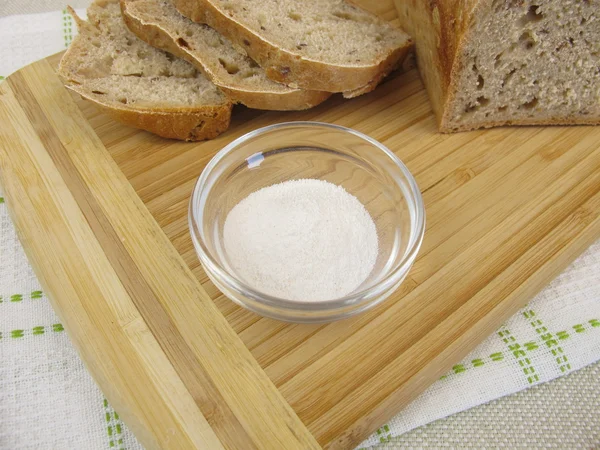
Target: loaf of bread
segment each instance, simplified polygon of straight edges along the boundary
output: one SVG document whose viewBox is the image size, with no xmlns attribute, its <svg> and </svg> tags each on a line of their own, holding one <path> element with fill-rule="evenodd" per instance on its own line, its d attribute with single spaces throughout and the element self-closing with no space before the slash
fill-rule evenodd
<svg viewBox="0 0 600 450">
<path fill-rule="evenodd" d="M 415 38 L 418 65 L 439 122 L 440 131 L 450 132 L 505 125 L 600 124 L 600 0 L 395 0 L 402 26 Z"/>
<path fill-rule="evenodd" d="M 313 91 L 291 88 L 268 79 L 264 71 L 258 64 L 248 57 L 246 53 L 235 48 L 231 42 L 207 25 L 195 23 L 178 12 L 169 0 L 121 0 L 122 13 L 128 27 L 140 38 L 151 45 L 169 52 L 188 61 L 199 69 L 235 102 L 241 103 L 251 108 L 269 110 L 301 110 L 313 107 L 327 99 L 332 94 L 322 91 Z"/>
<path fill-rule="evenodd" d="M 109 115 L 128 125 L 147 130 L 164 137 L 187 140 L 200 140 L 214 138 L 229 127 L 232 103 L 214 84 L 187 62 L 152 47 L 139 39 L 127 29 L 122 17 L 118 0 L 96 0 L 88 9 L 88 23 L 82 20 L 71 10 L 79 29 L 79 33 L 61 60 L 59 73 L 67 87 L 94 102 Z"/>
<path fill-rule="evenodd" d="M 208 24 L 243 49 L 264 68 L 268 77 L 291 87 L 332 92 L 344 92 L 346 97 L 353 97 L 372 90 L 387 74 L 401 63 L 411 47 L 411 41 L 408 35 L 376 16 L 342 0 L 283 0 L 275 1 L 239 0 L 173 0 L 173 3 L 180 12 L 194 21 Z"/>
</svg>

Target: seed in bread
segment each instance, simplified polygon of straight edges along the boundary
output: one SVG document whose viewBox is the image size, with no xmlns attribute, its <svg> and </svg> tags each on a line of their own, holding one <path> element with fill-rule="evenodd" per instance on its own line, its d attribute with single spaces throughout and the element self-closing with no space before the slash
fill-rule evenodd
<svg viewBox="0 0 600 450">
<path fill-rule="evenodd" d="M 214 84 L 187 62 L 152 47 L 139 39 L 127 29 L 123 21 L 118 0 L 97 0 L 88 9 L 88 22 L 83 21 L 71 10 L 80 30 L 60 62 L 59 73 L 67 87 L 100 106 L 103 111 L 125 124 L 150 131 L 164 137 L 187 140 L 200 140 L 214 138 L 229 127 L 232 103 Z"/>
<path fill-rule="evenodd" d="M 342 0 L 306 0 L 299 2 L 295 0 L 267 1 L 243 0 L 173 0 L 173 4 L 184 15 L 197 22 L 208 24 L 244 50 L 265 69 L 268 77 L 292 87 L 333 92 L 344 92 L 346 97 L 352 97 L 371 91 L 392 70 L 399 65 L 407 54 L 412 43 L 408 35 L 376 16 Z"/>
<path fill-rule="evenodd" d="M 401 23 L 415 38 L 418 64 L 438 118 L 440 131 L 451 132 L 506 125 L 600 124 L 600 0 L 446 0 L 396 0 Z"/>
</svg>

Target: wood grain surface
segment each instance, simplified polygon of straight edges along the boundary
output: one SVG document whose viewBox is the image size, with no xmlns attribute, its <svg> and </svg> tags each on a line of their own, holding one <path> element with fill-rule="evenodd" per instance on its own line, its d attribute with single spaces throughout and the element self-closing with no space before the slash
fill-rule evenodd
<svg viewBox="0 0 600 450">
<path fill-rule="evenodd" d="M 450 135 L 437 134 L 428 99 L 415 70 L 391 78 L 372 93 L 346 102 L 336 96 L 311 111 L 282 114 L 236 109 L 230 131 L 212 141 L 197 143 L 172 142 L 113 122 L 92 105 L 66 92 L 53 72 L 58 56 L 22 69 L 0 86 L 0 174 L 8 206 L 27 254 L 82 357 L 108 398 L 146 447 L 167 448 L 352 448 L 407 404 L 500 325 L 600 235 L 600 127 L 507 128 Z M 213 154 L 236 137 L 262 126 L 287 120 L 317 120 L 352 127 L 383 142 L 408 165 L 423 192 L 428 222 L 422 250 L 406 281 L 389 300 L 362 315 L 336 323 L 316 325 L 287 324 L 255 315 L 226 300 L 204 274 L 191 245 L 186 210 L 194 182 Z M 391 21 L 395 14 L 390 1 L 363 3 Z"/>
<path fill-rule="evenodd" d="M 156 223 L 57 77 L 48 61 L 42 61 L 13 74 L 2 88 L 2 182 L 13 218 L 32 264 L 84 359 L 114 404 L 148 447 L 169 448 L 265 448 L 319 448 L 317 443 L 229 325 Z"/>
</svg>

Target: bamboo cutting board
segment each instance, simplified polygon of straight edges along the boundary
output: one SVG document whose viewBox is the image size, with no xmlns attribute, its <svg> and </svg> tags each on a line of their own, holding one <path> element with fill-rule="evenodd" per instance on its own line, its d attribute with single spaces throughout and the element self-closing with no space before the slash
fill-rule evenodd
<svg viewBox="0 0 600 450">
<path fill-rule="evenodd" d="M 197 144 L 169 141 L 115 123 L 90 104 L 64 90 L 54 71 L 59 56 L 23 68 L 0 85 L 0 178 L 19 236 L 42 284 L 86 364 L 115 408 L 147 448 L 352 448 L 402 408 L 495 329 L 600 236 L 600 127 L 498 129 L 451 135 L 438 135 L 425 91 L 415 71 L 391 79 L 372 93 L 346 102 L 337 97 L 310 111 L 284 114 L 237 110 L 230 131 L 212 141 Z M 407 280 L 391 298 L 373 310 L 350 319 L 326 325 L 294 325 L 263 318 L 241 309 L 223 297 L 206 277 L 193 250 L 187 226 L 187 207 L 194 181 L 213 154 L 236 137 L 262 126 L 287 120 L 318 120 L 352 127 L 374 137 L 396 152 L 414 174 L 424 196 L 428 223 L 422 250 Z M 391 20 L 395 16 L 390 2 L 377 2 L 378 12 Z"/>
</svg>

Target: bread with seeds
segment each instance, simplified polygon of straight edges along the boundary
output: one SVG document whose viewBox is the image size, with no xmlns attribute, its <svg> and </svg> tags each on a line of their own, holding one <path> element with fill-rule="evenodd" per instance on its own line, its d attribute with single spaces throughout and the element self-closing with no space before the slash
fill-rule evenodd
<svg viewBox="0 0 600 450">
<path fill-rule="evenodd" d="M 200 140 L 214 138 L 229 127 L 232 105 L 228 98 L 210 81 L 186 61 L 172 56 L 145 43 L 128 30 L 123 21 L 118 0 L 96 0 L 88 9 L 88 22 L 82 20 L 70 9 L 76 21 L 79 32 L 61 60 L 58 71 L 66 86 L 96 104 L 110 116 L 130 126 L 143 129 L 164 137 L 186 140 Z"/>
<path fill-rule="evenodd" d="M 313 107 L 327 99 L 331 93 L 291 88 L 268 79 L 263 69 L 244 52 L 237 49 L 229 40 L 207 25 L 195 23 L 179 13 L 169 0 L 121 0 L 121 7 L 126 24 L 139 38 L 152 45 L 186 60 L 198 68 L 232 100 L 251 108 L 267 110 L 301 110 Z"/>
<path fill-rule="evenodd" d="M 350 98 L 373 90 L 388 73 L 400 65 L 411 47 L 411 39 L 407 34 L 377 16 L 341 0 L 290 0 L 270 1 L 242 0 L 173 0 L 173 3 L 180 12 L 194 21 L 208 24 L 243 49 L 264 68 L 268 77 L 291 87 L 332 92 L 344 92 L 345 97 Z"/>
</svg>

